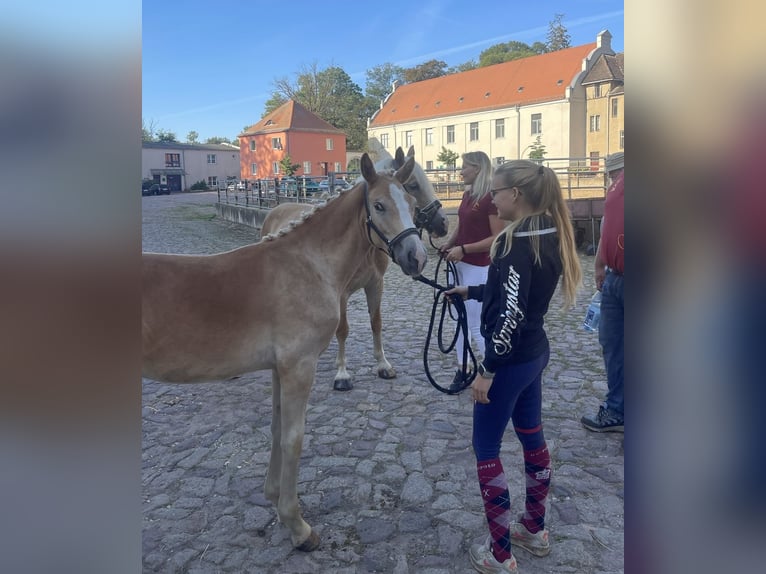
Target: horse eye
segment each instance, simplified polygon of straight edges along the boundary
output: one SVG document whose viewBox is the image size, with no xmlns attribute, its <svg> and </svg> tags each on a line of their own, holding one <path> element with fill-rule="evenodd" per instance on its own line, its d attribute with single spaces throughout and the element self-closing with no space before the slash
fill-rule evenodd
<svg viewBox="0 0 766 574">
<path fill-rule="evenodd" d="M 379 202 L 375 202 L 374 207 L 375 210 L 378 211 L 385 211 L 385 209 L 383 205 Z"/>
</svg>

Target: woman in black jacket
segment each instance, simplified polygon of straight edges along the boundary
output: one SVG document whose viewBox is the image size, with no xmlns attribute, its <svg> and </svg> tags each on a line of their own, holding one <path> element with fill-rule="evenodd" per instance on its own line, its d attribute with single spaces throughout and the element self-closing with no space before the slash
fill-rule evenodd
<svg viewBox="0 0 766 574">
<path fill-rule="evenodd" d="M 545 527 L 545 504 L 550 482 L 550 458 L 543 434 L 541 416 L 541 393 L 542 373 L 549 360 L 549 344 L 544 328 L 544 317 L 561 276 L 564 305 L 572 306 L 581 275 L 572 226 L 557 176 L 551 169 L 527 160 L 514 160 L 495 168 L 491 193 L 500 218 L 510 222 L 494 241 L 490 253 L 492 259 L 486 285 L 458 286 L 447 292 L 482 301 L 481 326 L 486 345 L 486 352 L 471 390 L 474 400 L 473 441 L 480 487 L 490 531 L 486 544 L 471 547 L 471 563 L 480 572 L 516 572 L 516 562 L 511 551 L 511 543 L 541 557 L 550 553 L 549 533 Z M 511 522 L 510 503 L 507 482 L 499 456 L 504 431 L 510 420 L 523 447 L 526 477 L 526 508 L 517 522 Z"/>
</svg>

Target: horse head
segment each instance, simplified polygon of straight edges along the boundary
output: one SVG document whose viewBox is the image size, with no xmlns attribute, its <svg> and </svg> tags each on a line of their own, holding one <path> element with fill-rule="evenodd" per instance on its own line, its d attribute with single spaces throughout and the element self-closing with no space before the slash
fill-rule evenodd
<svg viewBox="0 0 766 574">
<path fill-rule="evenodd" d="M 406 191 L 414 197 L 417 205 L 415 219 L 416 226 L 427 230 L 430 234 L 436 237 L 442 237 L 447 234 L 449 222 L 441 204 L 437 198 L 433 186 L 420 165 L 416 161 L 411 175 L 404 185 Z M 401 147 L 397 148 L 394 158 L 382 161 L 389 163 L 388 167 L 395 170 L 400 169 L 408 158 L 414 158 L 415 153 L 414 146 L 410 146 L 406 158 Z"/>
<path fill-rule="evenodd" d="M 415 201 L 406 192 L 403 184 L 410 178 L 415 164 L 414 157 L 408 158 L 401 167 L 392 174 L 377 172 L 369 156 L 366 152 L 361 159 L 362 176 L 366 183 L 364 190 L 364 197 L 368 238 L 373 245 L 387 252 L 395 263 L 399 265 L 405 274 L 418 277 L 426 264 L 427 255 L 412 218 Z"/>
</svg>

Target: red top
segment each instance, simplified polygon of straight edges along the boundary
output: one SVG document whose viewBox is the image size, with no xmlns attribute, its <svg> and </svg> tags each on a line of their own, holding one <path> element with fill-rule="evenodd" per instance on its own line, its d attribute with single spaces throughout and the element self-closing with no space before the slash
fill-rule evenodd
<svg viewBox="0 0 766 574">
<path fill-rule="evenodd" d="M 488 216 L 497 214 L 497 209 L 493 202 L 489 192 L 478 202 L 471 198 L 469 189 L 464 192 L 458 212 L 458 232 L 454 246 L 476 243 L 492 235 Z M 489 249 L 483 252 L 467 252 L 462 261 L 466 263 L 478 266 L 486 266 L 490 265 Z"/>
<path fill-rule="evenodd" d="M 604 212 L 600 244 L 601 257 L 607 266 L 615 270 L 621 274 L 624 273 L 624 171 L 615 178 L 607 193 L 604 206 Z"/>
</svg>

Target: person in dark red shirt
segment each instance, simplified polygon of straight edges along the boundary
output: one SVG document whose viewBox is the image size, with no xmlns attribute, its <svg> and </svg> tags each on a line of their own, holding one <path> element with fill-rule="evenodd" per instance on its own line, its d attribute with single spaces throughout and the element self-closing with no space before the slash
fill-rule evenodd
<svg viewBox="0 0 766 574">
<path fill-rule="evenodd" d="M 595 416 L 582 416 L 581 422 L 586 429 L 597 432 L 624 432 L 624 151 L 606 157 L 606 169 L 612 182 L 607 192 L 604 208 L 601 235 L 595 259 L 594 275 L 597 289 L 601 291 L 601 313 L 599 323 L 599 341 L 602 347 L 607 377 L 607 393 L 604 402 Z"/>
<path fill-rule="evenodd" d="M 488 267 L 490 263 L 489 250 L 494 239 L 504 226 L 503 222 L 499 219 L 489 192 L 492 178 L 492 166 L 489 158 L 483 151 L 463 153 L 462 157 L 463 163 L 460 173 L 466 186 L 458 212 L 458 222 L 450 236 L 439 249 L 447 261 L 455 263 L 456 273 L 455 284 L 480 284 L 486 281 Z M 483 357 L 485 351 L 484 339 L 481 334 L 480 305 L 477 301 L 467 301 L 465 306 L 469 338 Z M 463 350 L 464 344 L 462 332 L 459 332 L 455 347 L 457 354 L 458 368 L 450 388 L 454 391 L 464 387 L 463 373 L 467 371 L 463 361 Z"/>
</svg>

